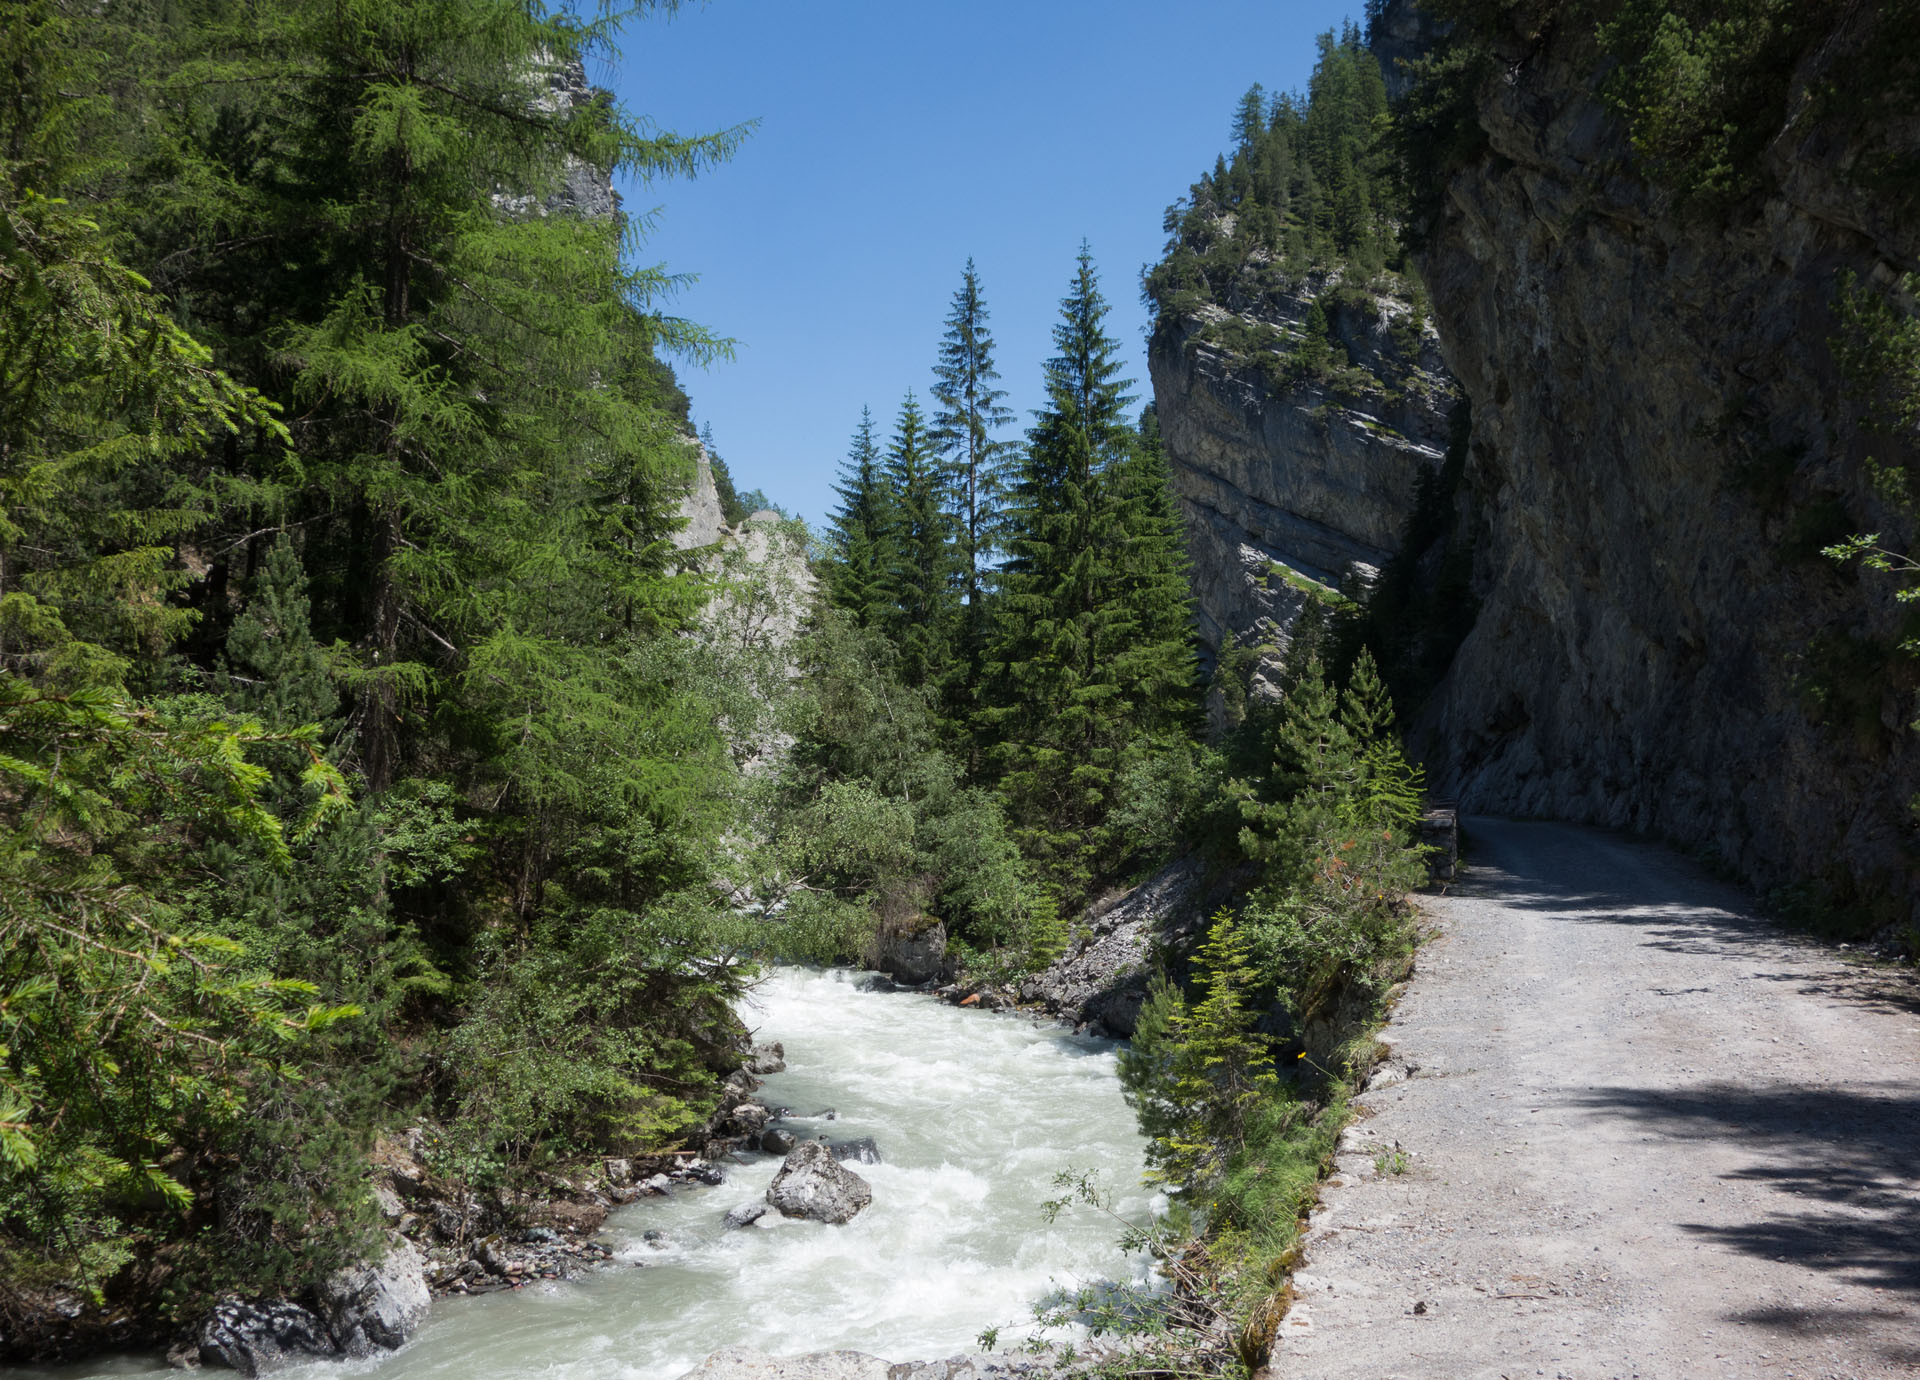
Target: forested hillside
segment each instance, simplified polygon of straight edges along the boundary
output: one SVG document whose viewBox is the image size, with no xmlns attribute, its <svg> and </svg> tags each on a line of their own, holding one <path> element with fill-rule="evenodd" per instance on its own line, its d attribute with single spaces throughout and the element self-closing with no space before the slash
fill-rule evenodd
<svg viewBox="0 0 1920 1380">
<path fill-rule="evenodd" d="M 665 1141 L 703 1119 L 736 1040 L 737 942 L 707 883 L 711 852 L 734 814 L 712 648 L 684 635 L 708 594 L 668 543 L 692 469 L 683 398 L 657 352 L 712 353 L 720 344 L 660 312 L 661 273 L 629 266 L 636 228 L 614 210 L 605 171 L 671 177 L 725 157 L 735 135 L 656 135 L 580 80 L 581 60 L 610 50 L 612 27 L 483 0 L 405 6 L 81 7 L 43 0 L 9 9 L 0 257 L 0 811 L 0 1313 L 56 1282 L 118 1307 L 178 1313 L 230 1286 L 266 1293 L 313 1277 L 365 1245 L 373 1218 L 360 1165 L 375 1132 L 422 1108 L 437 1118 L 446 1169 L 484 1184 L 584 1151 Z"/>
<path fill-rule="evenodd" d="M 974 982 L 1014 980 L 1061 955 L 1086 904 L 1186 853 L 1244 884 L 1252 901 L 1216 928 L 1193 994 L 1158 987 L 1129 1080 L 1166 1152 L 1160 1173 L 1236 1231 L 1312 1180 L 1332 1071 L 1221 1101 L 1206 1071 L 1222 1037 L 1236 1078 L 1271 1053 L 1252 1021 L 1374 994 L 1405 939 L 1419 788 L 1357 625 L 1297 639 L 1280 674 L 1289 697 L 1208 733 L 1186 550 L 1155 413 L 1126 380 L 1090 251 L 1068 268 L 1040 410 L 1021 432 L 1003 403 L 982 276 L 967 264 L 928 381 L 882 424 L 863 414 L 813 576 L 752 557 L 805 535 L 792 523 L 718 554 L 675 547 L 701 452 L 668 357 L 705 360 L 727 345 L 666 312 L 667 270 L 634 268 L 639 227 L 621 214 L 610 178 L 688 176 L 726 158 L 740 134 L 664 135 L 585 82 L 583 63 L 614 52 L 616 23 L 489 0 L 172 9 L 27 0 L 12 9 L 0 73 L 0 819 L 0 1355 L 17 1359 L 182 1338 L 220 1297 L 297 1298 L 340 1266 L 386 1250 L 368 1163 L 399 1154 L 463 1205 L 453 1223 L 388 1211 L 417 1236 L 515 1221 L 584 1166 L 704 1145 L 747 1053 L 732 1002 L 766 959 L 882 961 L 890 944 L 938 929 Z M 1176 253 L 1182 291 L 1232 296 L 1249 267 L 1192 269 L 1218 235 L 1295 273 L 1399 261 L 1370 132 L 1380 95 L 1350 36 L 1328 43 L 1311 97 L 1243 111 L 1242 144 Z M 709 444 L 714 503 L 735 527 L 768 498 L 739 493 Z M 1278 1239 L 1264 1236 L 1222 1266 L 1257 1280 Z M 1277 1144 L 1293 1166 L 1280 1188 L 1244 1177 Z M 1309 333 L 1302 367 L 1344 379 L 1322 334 Z"/>
</svg>

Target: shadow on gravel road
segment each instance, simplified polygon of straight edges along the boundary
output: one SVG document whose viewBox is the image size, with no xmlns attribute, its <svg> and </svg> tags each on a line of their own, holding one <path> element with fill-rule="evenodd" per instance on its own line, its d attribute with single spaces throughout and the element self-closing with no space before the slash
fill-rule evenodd
<svg viewBox="0 0 1920 1380">
<path fill-rule="evenodd" d="M 1753 1163 L 1727 1177 L 1771 1188 L 1782 1199 L 1770 1216 L 1733 1225 L 1680 1224 L 1684 1230 L 1748 1255 L 1791 1262 L 1844 1277 L 1850 1284 L 1920 1299 L 1920 1099 L 1909 1089 L 1762 1089 L 1707 1085 L 1675 1091 L 1599 1087 L 1568 1101 L 1606 1115 L 1622 1115 L 1675 1139 L 1700 1138 L 1738 1144 L 1754 1152 Z"/>
<path fill-rule="evenodd" d="M 1803 995 L 1838 1000 L 1890 1014 L 1920 1016 L 1920 978 L 1911 970 L 1851 963 L 1824 941 L 1793 932 L 1751 913 L 1711 904 L 1649 903 L 1644 893 L 1588 888 L 1560 887 L 1495 871 L 1481 874 L 1474 893 L 1512 907 L 1563 918 L 1573 923 L 1626 926 L 1640 932 L 1648 946 L 1686 955 L 1733 957 L 1760 967 L 1742 977 L 1789 985 Z M 1767 972 L 1768 964 L 1791 965 Z"/>
<path fill-rule="evenodd" d="M 1778 1306 L 1752 1309 L 1727 1315 L 1727 1321 L 1755 1326 L 1798 1339 L 1819 1340 L 1845 1338 L 1858 1344 L 1873 1345 L 1873 1339 L 1890 1331 L 1909 1333 L 1913 1329 L 1906 1311 L 1895 1308 L 1856 1309 L 1841 1307 L 1794 1307 Z M 1899 1341 L 1878 1346 L 1883 1359 L 1897 1366 L 1920 1371 L 1920 1346 Z"/>
</svg>

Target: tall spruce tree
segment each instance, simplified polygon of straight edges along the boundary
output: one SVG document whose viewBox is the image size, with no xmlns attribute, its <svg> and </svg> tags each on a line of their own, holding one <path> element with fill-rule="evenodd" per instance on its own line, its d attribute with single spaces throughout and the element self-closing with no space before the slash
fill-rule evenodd
<svg viewBox="0 0 1920 1380">
<path fill-rule="evenodd" d="M 1122 682 L 1132 685 L 1136 719 L 1136 749 L 1157 750 L 1176 742 L 1193 726 L 1189 719 L 1197 707 L 1198 670 L 1193 603 L 1184 522 L 1178 512 L 1163 447 L 1156 406 L 1149 402 L 1139 417 L 1135 444 L 1114 466 L 1112 489 L 1115 585 L 1132 626 L 1116 659 Z"/>
<path fill-rule="evenodd" d="M 990 701 L 981 713 L 1004 789 L 1031 846 L 1066 881 L 1082 885 L 1114 858 L 1105 826 L 1125 757 L 1178 717 L 1191 689 L 1191 652 L 1185 643 L 1141 635 L 1165 624 L 1166 569 L 1179 570 L 1177 545 L 1150 557 L 1154 543 L 1170 544 L 1174 536 L 1156 516 L 1126 410 L 1130 401 L 1090 253 L 1084 245 L 1053 336 L 1058 353 L 1046 365 L 1047 406 L 1036 414 L 1010 511 L 1008 551 L 987 665 Z"/>
<path fill-rule="evenodd" d="M 950 665 L 958 596 L 950 520 L 943 504 L 939 472 L 924 414 L 911 390 L 903 402 L 887 452 L 885 473 L 896 516 L 891 589 L 894 609 L 887 629 L 901 652 L 900 675 L 905 684 L 917 687 L 937 682 Z"/>
<path fill-rule="evenodd" d="M 1000 377 L 993 363 L 994 342 L 988 327 L 989 314 L 972 258 L 968 258 L 960 287 L 955 293 L 935 369 L 934 398 L 937 404 L 929 433 L 943 460 L 943 480 L 951 513 L 964 605 L 961 683 L 953 688 L 957 700 L 970 696 L 978 680 L 979 662 L 987 634 L 986 597 L 998 541 L 1009 448 L 993 434 L 1013 421 L 1013 412 L 1002 403 L 1006 392 L 993 386 Z"/>
<path fill-rule="evenodd" d="M 831 517 L 827 537 L 828 557 L 821 570 L 828 599 L 850 612 L 861 627 L 883 628 L 891 622 L 898 513 L 875 441 L 870 409 L 864 408 L 836 488 L 842 504 Z"/>
</svg>

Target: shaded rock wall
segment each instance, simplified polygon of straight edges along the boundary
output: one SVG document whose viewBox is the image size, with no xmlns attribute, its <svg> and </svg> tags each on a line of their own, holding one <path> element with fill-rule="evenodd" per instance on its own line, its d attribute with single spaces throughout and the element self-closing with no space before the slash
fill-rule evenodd
<svg viewBox="0 0 1920 1380">
<path fill-rule="evenodd" d="M 1331 315 L 1336 337 L 1356 366 L 1381 375 L 1411 379 L 1411 386 L 1367 399 L 1337 398 L 1311 380 L 1277 385 L 1270 369 L 1210 342 L 1202 320 L 1162 323 L 1150 351 L 1150 371 L 1172 483 L 1187 525 L 1200 632 L 1210 653 L 1240 643 L 1281 647 L 1303 601 L 1301 581 L 1333 586 L 1356 564 L 1376 570 L 1398 542 L 1413 506 L 1419 471 L 1438 463 L 1446 443 L 1446 409 L 1452 397 L 1431 332 L 1422 337 L 1419 360 L 1387 362 L 1397 352 L 1390 333 L 1410 304 L 1383 296 L 1372 314 L 1337 307 Z M 1310 295 L 1251 319 L 1290 335 L 1297 332 Z"/>
<path fill-rule="evenodd" d="M 1885 582 L 1839 569 L 1817 549 L 1847 530 L 1901 531 L 1862 476 L 1869 448 L 1890 459 L 1887 437 L 1869 438 L 1833 360 L 1835 290 L 1844 272 L 1882 283 L 1920 263 L 1920 226 L 1842 175 L 1860 151 L 1859 131 L 1816 120 L 1803 100 L 1768 152 L 1773 191 L 1724 217 L 1684 214 L 1634 174 L 1623 130 L 1594 93 L 1603 58 L 1579 26 L 1567 26 L 1534 51 L 1502 54 L 1504 75 L 1480 100 L 1486 155 L 1450 179 L 1439 221 L 1421 258 L 1448 362 L 1473 401 L 1474 439 L 1466 477 L 1482 612 L 1420 724 L 1419 742 L 1438 787 L 1477 811 L 1558 817 L 1651 831 L 1716 854 L 1762 886 L 1822 873 L 1906 905 L 1915 883 L 1906 802 L 1919 784 L 1911 662 L 1892 652 L 1897 613 Z M 1855 28 L 1806 59 L 1800 84 L 1845 67 L 1867 35 Z"/>
</svg>

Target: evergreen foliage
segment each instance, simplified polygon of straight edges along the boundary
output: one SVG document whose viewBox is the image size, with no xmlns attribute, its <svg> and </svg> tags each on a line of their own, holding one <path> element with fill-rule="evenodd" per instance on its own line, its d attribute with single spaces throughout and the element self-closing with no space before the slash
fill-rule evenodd
<svg viewBox="0 0 1920 1380">
<path fill-rule="evenodd" d="M 1118 1073 L 1148 1137 L 1149 1178 L 1177 1190 L 1204 1187 L 1236 1153 L 1243 1151 L 1261 1104 L 1279 1093 L 1269 1042 L 1255 1031 L 1257 979 L 1246 938 L 1231 911 L 1216 913 L 1192 963 L 1197 1000 L 1189 1002 L 1178 989 L 1162 980 L 1151 989 L 1129 1047 L 1121 1054 Z"/>
<path fill-rule="evenodd" d="M 967 683 L 977 682 L 988 627 L 986 601 L 1000 540 L 1009 448 L 993 434 L 1013 421 L 1012 410 L 1004 406 L 1005 391 L 992 386 L 1000 378 L 993 361 L 994 343 L 988 327 L 989 316 L 973 261 L 969 258 L 953 300 L 934 373 L 933 396 L 937 405 L 929 433 L 943 460 L 943 477 L 957 548 L 965 624 L 961 655 Z"/>
<path fill-rule="evenodd" d="M 953 640 L 959 629 L 959 590 L 953 529 L 943 499 L 941 477 L 924 415 L 912 391 L 904 399 L 886 455 L 885 475 L 893 512 L 890 633 L 900 653 L 900 674 L 909 686 L 939 683 L 953 658 Z"/>
<path fill-rule="evenodd" d="M 771 789 L 774 797 L 766 814 L 768 841 L 755 862 L 762 872 L 751 889 L 779 916 L 780 952 L 813 961 L 857 959 L 868 953 L 877 935 L 915 929 L 932 917 L 944 919 L 967 947 L 979 952 L 1002 949 L 1023 955 L 1057 941 L 1057 916 L 1015 844 L 997 793 L 963 783 L 957 762 L 939 746 L 931 685 L 910 685 L 900 674 L 901 653 L 879 627 L 862 627 L 849 612 L 823 601 L 800 645 L 800 683 L 790 727 L 796 741 Z"/>
<path fill-rule="evenodd" d="M 1318 57 L 1305 95 L 1280 95 L 1264 105 L 1265 91 L 1257 83 L 1240 99 L 1232 124 L 1233 151 L 1167 211 L 1164 227 L 1169 237 L 1164 257 L 1146 273 L 1145 288 L 1158 322 L 1182 321 L 1211 303 L 1239 313 L 1264 300 L 1296 292 L 1309 275 L 1339 269 L 1363 281 L 1404 264 L 1399 235 L 1401 199 L 1386 138 L 1389 124 L 1384 80 L 1356 25 L 1318 37 Z"/>
<path fill-rule="evenodd" d="M 0 93 L 0 1168 L 0 1290 L 64 1280 L 160 1306 L 126 1281 L 135 1250 L 162 1253 L 176 1321 L 225 1288 L 297 1291 L 367 1243 L 364 1155 L 374 1133 L 416 1110 L 443 1117 L 460 1175 L 507 1183 L 557 1156 L 659 1148 L 701 1115 L 734 1039 L 739 938 L 708 892 L 708 863 L 735 810 L 736 772 L 719 729 L 740 706 L 709 640 L 685 636 L 710 591 L 668 542 L 687 481 L 686 400 L 658 349 L 708 356 L 723 345 L 656 310 L 666 273 L 629 266 L 639 223 L 580 214 L 566 190 L 585 168 L 673 176 L 724 156 L 736 137 L 657 134 L 568 75 L 614 40 L 616 19 L 489 0 L 141 11 L 27 0 L 7 24 Z M 535 1031 L 560 1063 L 525 1058 Z"/>
<path fill-rule="evenodd" d="M 1128 398 L 1089 251 L 1084 248 L 1054 336 L 1057 353 L 1046 365 L 1047 407 L 1037 413 L 1008 514 L 1008 550 L 986 666 L 987 702 L 980 714 L 1003 790 L 1034 854 L 1076 885 L 1113 860 L 1115 844 L 1105 827 L 1128 755 L 1152 752 L 1178 738 L 1194 698 L 1189 593 L 1170 577 L 1183 568 L 1164 493 L 1164 465 L 1141 457 L 1137 436 L 1124 420 Z"/>
<path fill-rule="evenodd" d="M 826 556 L 820 566 L 821 579 L 831 601 L 852 614 L 861 627 L 890 626 L 894 619 L 894 581 L 898 555 L 898 514 L 892 490 L 874 439 L 871 411 L 864 408 L 836 489 L 842 504 L 831 517 L 826 542 Z"/>
</svg>

